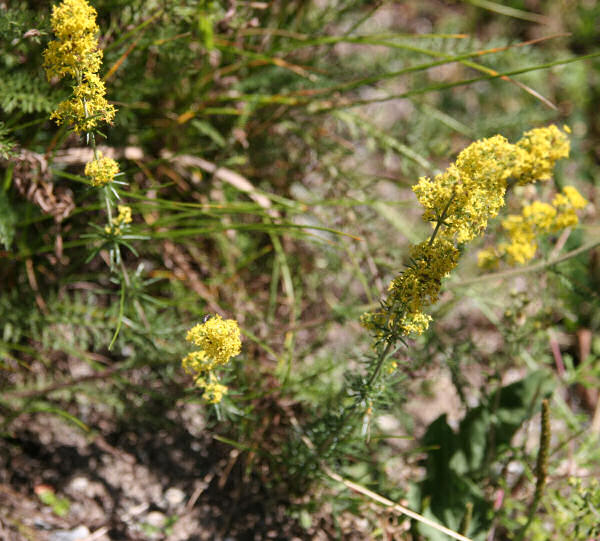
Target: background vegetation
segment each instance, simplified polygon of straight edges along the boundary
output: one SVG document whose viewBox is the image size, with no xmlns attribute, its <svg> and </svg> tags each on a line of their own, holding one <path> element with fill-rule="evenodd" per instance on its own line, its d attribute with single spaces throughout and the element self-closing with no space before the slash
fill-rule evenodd
<svg viewBox="0 0 600 541">
<path fill-rule="evenodd" d="M 407 2 L 327 1 L 249 2 L 96 0 L 107 97 L 119 110 L 101 145 L 110 147 L 129 183 L 116 191 L 133 210 L 131 249 L 122 249 L 128 279 L 109 268 L 107 247 L 88 235 L 105 224 L 103 201 L 82 175 L 88 152 L 81 138 L 47 120 L 69 89 L 44 77 L 42 52 L 51 38 L 50 6 L 44 2 L 0 3 L 0 168 L 0 360 L 1 410 L 0 532 L 18 539 L 46 539 L 53 530 L 83 525 L 111 539 L 266 539 L 449 539 L 444 534 L 385 507 L 334 477 L 341 476 L 473 539 L 591 539 L 598 535 L 599 487 L 591 481 L 598 475 L 600 418 L 598 391 L 600 261 L 594 244 L 600 232 L 596 211 L 600 165 L 599 6 L 596 2 L 531 1 Z M 407 243 L 424 239 L 429 232 L 410 188 L 420 177 L 444 169 L 470 141 L 499 133 L 515 142 L 527 129 L 552 123 L 572 126 L 572 156 L 558 165 L 554 180 L 538 189 L 544 200 L 565 184 L 574 184 L 590 202 L 578 228 L 544 242 L 536 267 L 489 275 L 476 268 L 476 248 L 466 254 L 434 310 L 431 330 L 394 353 L 399 368 L 374 397 L 366 415 L 343 415 L 350 397 L 345 384 L 362 375 L 371 340 L 358 323 L 359 314 L 377 305 L 389 282 L 405 265 Z M 243 332 L 243 350 L 225 374 L 230 393 L 219 406 L 207 406 L 179 363 L 188 350 L 184 332 L 209 312 L 237 319 Z M 540 458 L 541 403 L 549 397 L 549 440 L 546 486 L 536 495 L 536 462 Z M 493 223 L 482 246 L 493 243 L 500 223 Z M 178 504 L 166 497 L 169 488 L 186 496 Z M 530 193 L 512 194 L 509 211 Z M 75 478 L 88 482 L 82 494 L 73 487 Z M 571 253 L 553 266 L 543 262 Z"/>
</svg>

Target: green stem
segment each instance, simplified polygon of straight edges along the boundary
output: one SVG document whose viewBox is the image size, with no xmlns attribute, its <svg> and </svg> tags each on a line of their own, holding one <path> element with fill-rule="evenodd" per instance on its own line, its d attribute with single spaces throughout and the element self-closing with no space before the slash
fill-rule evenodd
<svg viewBox="0 0 600 541">
<path fill-rule="evenodd" d="M 119 334 L 122 324 L 124 311 L 125 289 L 126 288 L 125 281 L 122 281 L 121 286 L 121 292 L 119 308 L 118 320 L 117 327 L 109 345 L 107 349 L 111 350 Z"/>
<path fill-rule="evenodd" d="M 455 196 L 454 192 L 450 198 L 441 215 L 437 220 L 436 225 L 432 234 L 429 240 L 429 245 L 432 245 L 438 232 L 446 217 L 450 206 Z"/>
<path fill-rule="evenodd" d="M 541 500 L 546 481 L 551 432 L 550 425 L 549 403 L 547 399 L 542 400 L 540 444 L 536 462 L 536 485 L 533 499 L 530 505 L 526 523 L 520 531 L 517 541 L 522 541 L 533 519 L 538 506 Z"/>
</svg>

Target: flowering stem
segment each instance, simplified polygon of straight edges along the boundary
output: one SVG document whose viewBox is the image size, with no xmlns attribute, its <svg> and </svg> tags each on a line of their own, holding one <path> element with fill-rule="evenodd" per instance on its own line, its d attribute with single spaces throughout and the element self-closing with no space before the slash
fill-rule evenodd
<svg viewBox="0 0 600 541">
<path fill-rule="evenodd" d="M 443 223 L 447 215 L 450 206 L 454 198 L 455 194 L 453 193 L 450 198 L 437 222 L 433 232 L 429 240 L 430 247 L 434 241 L 439 229 Z"/>
<path fill-rule="evenodd" d="M 380 353 L 376 362 L 377 362 L 375 369 L 369 378 L 366 385 L 369 390 L 372 384 L 377 377 L 385 360 L 386 360 L 394 344 L 393 340 L 389 340 L 386 345 L 382 352 Z M 392 335 L 395 335 L 398 327 L 398 322 L 400 319 L 396 314 L 391 332 Z M 393 309 L 391 312 L 393 313 Z"/>
</svg>

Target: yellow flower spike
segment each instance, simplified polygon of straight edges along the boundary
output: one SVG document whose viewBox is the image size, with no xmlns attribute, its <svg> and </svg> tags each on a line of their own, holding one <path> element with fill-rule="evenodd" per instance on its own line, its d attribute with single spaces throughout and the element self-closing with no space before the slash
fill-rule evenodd
<svg viewBox="0 0 600 541">
<path fill-rule="evenodd" d="M 102 51 L 98 49 L 97 33 L 99 29 L 95 21 L 97 13 L 85 0 L 64 0 L 59 6 L 54 6 L 51 21 L 53 30 L 57 39 L 50 42 L 44 53 L 44 66 L 49 80 L 55 76 L 62 78 L 68 75 L 75 80 L 72 99 L 61 102 L 51 116 L 59 124 L 70 124 L 76 132 L 91 132 L 101 120 L 111 124 L 117 110 L 105 100 L 105 86 L 98 74 L 102 60 Z"/>
<path fill-rule="evenodd" d="M 509 235 L 511 242 L 510 244 L 502 243 L 498 246 L 500 251 L 507 254 L 511 264 L 525 264 L 534 257 L 538 247 L 536 239 L 537 235 L 534 224 L 520 215 L 510 215 L 502 222 L 502 226 Z"/>
<path fill-rule="evenodd" d="M 192 375 L 210 371 L 214 369 L 218 366 L 217 362 L 213 359 L 207 356 L 206 351 L 195 351 L 188 354 L 182 361 L 182 365 L 186 373 Z"/>
<path fill-rule="evenodd" d="M 524 207 L 521 215 L 509 215 L 502 223 L 502 227 L 509 235 L 510 243 L 500 243 L 496 249 L 480 251 L 479 257 L 479 265 L 483 266 L 493 261 L 493 257 L 499 258 L 506 254 L 510 264 L 525 264 L 535 256 L 538 247 L 537 238 L 544 234 L 558 232 L 566 228 L 577 225 L 578 217 L 575 210 L 584 208 L 588 203 L 574 187 L 566 186 L 561 193 L 556 194 L 551 204 L 536 201 Z"/>
<path fill-rule="evenodd" d="M 401 323 L 401 333 L 404 335 L 413 334 L 423 334 L 429 327 L 430 322 L 432 321 L 432 317 L 421 312 L 417 312 L 415 313 L 411 313 L 404 316 Z"/>
<path fill-rule="evenodd" d="M 525 151 L 510 143 L 503 137 L 498 135 L 493 137 L 474 142 L 460 153 L 455 164 L 449 166 L 445 172 L 436 176 L 433 180 L 426 177 L 421 178 L 413 190 L 421 204 L 426 208 L 422 219 L 436 223 L 443 217 L 444 226 L 439 235 L 450 240 L 454 239 L 460 244 L 467 242 L 484 232 L 489 220 L 497 215 L 504 202 L 504 197 L 508 178 L 514 175 L 514 171 L 519 169 L 525 158 Z"/>
<path fill-rule="evenodd" d="M 92 185 L 98 187 L 104 186 L 113 181 L 115 176 L 119 173 L 119 167 L 116 161 L 108 157 L 104 157 L 100 151 L 97 154 L 97 158 L 86 164 L 85 169 L 85 174 L 90 177 Z"/>
<path fill-rule="evenodd" d="M 557 210 L 557 215 L 552 226 L 552 231 L 556 232 L 566 228 L 577 225 L 579 221 L 575 210 L 584 208 L 589 203 L 586 199 L 582 197 L 576 188 L 572 186 L 565 186 L 562 193 L 557 194 L 553 199 L 552 204 Z"/>
<path fill-rule="evenodd" d="M 423 307 L 429 306 L 437 301 L 441 287 L 441 279 L 457 266 L 459 254 L 458 249 L 450 242 L 446 240 L 436 240 L 431 244 L 427 241 L 411 247 L 409 252 L 411 264 L 408 268 L 392 281 L 390 289 L 389 300 L 394 303 L 404 306 L 411 313 L 416 313 L 421 311 Z"/>
<path fill-rule="evenodd" d="M 396 308 L 402 315 L 398 325 L 398 331 L 405 336 L 412 333 L 421 334 L 427 329 L 432 318 L 422 312 L 423 308 L 430 306 L 438 300 L 442 279 L 457 266 L 460 251 L 449 241 L 442 238 L 431 243 L 428 241 L 412 246 L 409 253 L 410 257 L 410 266 L 392 281 L 389 288 L 387 304 Z M 379 311 L 363 314 L 361 321 L 362 326 L 373 331 L 377 334 L 381 333 L 385 325 L 390 331 L 394 326 L 395 313 L 388 318 L 384 309 Z"/>
<path fill-rule="evenodd" d="M 57 39 L 49 43 L 44 55 L 44 64 L 49 80 L 54 76 L 62 77 L 69 75 L 76 79 L 84 72 L 96 73 L 99 69 L 103 52 L 98 50 L 96 35 L 99 30 L 96 21 L 97 11 L 84 0 L 63 0 L 59 6 L 54 6 L 51 18 L 51 25 Z"/>
<path fill-rule="evenodd" d="M 527 131 L 517 144 L 512 144 L 499 135 L 477 141 L 465 148 L 445 171 L 432 178 L 422 177 L 412 189 L 424 209 L 423 219 L 432 223 L 435 229 L 429 241 L 413 246 L 410 251 L 411 265 L 391 282 L 386 299 L 379 310 L 361 316 L 361 325 L 370 330 L 375 338 L 377 347 L 384 341 L 397 339 L 394 334 L 421 334 L 428 328 L 431 318 L 423 310 L 437 301 L 441 288 L 441 280 L 456 267 L 460 255 L 457 246 L 470 241 L 484 232 L 490 219 L 496 217 L 503 206 L 509 179 L 522 184 L 550 178 L 555 162 L 569 155 L 568 137 L 555 126 Z M 568 190 L 556 197 L 552 205 L 536 202 L 524 208 L 523 215 L 510 216 L 501 223 L 511 241 L 482 251 L 478 255 L 479 266 L 493 267 L 505 254 L 512 263 L 525 263 L 534 257 L 538 247 L 536 238 L 540 232 L 553 232 L 560 217 L 564 223 L 572 221 L 573 208 L 578 204 L 580 209 L 585 201 L 575 190 Z"/>
</svg>

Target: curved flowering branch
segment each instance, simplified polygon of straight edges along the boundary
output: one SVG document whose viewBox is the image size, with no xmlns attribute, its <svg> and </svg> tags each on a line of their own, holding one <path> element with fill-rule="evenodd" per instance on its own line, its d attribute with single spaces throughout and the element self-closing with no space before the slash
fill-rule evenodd
<svg viewBox="0 0 600 541">
<path fill-rule="evenodd" d="M 378 311 L 363 314 L 361 324 L 371 331 L 378 343 L 392 341 L 409 334 L 421 334 L 428 328 L 431 317 L 423 311 L 438 300 L 442 280 L 458 265 L 461 246 L 484 233 L 489 220 L 497 216 L 504 204 L 509 179 L 513 179 L 518 185 L 550 179 L 555 162 L 569 154 L 569 142 L 564 132 L 553 126 L 527 131 L 519 142 L 512 144 L 500 135 L 474 142 L 459 154 L 455 163 L 433 178 L 422 177 L 412 189 L 424 208 L 423 219 L 432 223 L 434 230 L 429 240 L 411 247 L 409 251 L 410 265 L 390 283 L 387 297 Z M 557 209 L 561 204 L 563 221 L 574 218 L 572 209 L 586 201 L 573 189 L 555 199 Z M 531 209 L 531 215 L 539 215 L 539 209 Z M 380 355 L 377 360 L 380 365 L 383 361 Z M 379 350 L 389 352 L 389 347 Z"/>
</svg>

